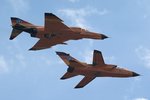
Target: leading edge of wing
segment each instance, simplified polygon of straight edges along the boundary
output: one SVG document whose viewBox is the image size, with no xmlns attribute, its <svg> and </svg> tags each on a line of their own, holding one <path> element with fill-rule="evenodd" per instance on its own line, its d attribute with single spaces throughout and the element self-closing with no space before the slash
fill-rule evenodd
<svg viewBox="0 0 150 100">
<path fill-rule="evenodd" d="M 52 13 L 47 13 L 46 11 L 45 16 L 46 17 L 51 19 L 55 19 L 62 22 L 64 21 Z"/>
<path fill-rule="evenodd" d="M 31 48 L 28 50 L 39 50 L 49 48 L 57 44 L 60 44 L 58 43 L 54 40 L 50 40 L 43 38 L 45 39 L 41 39 Z"/>
<path fill-rule="evenodd" d="M 72 77 L 77 76 L 77 74 L 68 72 L 66 72 L 60 79 L 62 80 L 67 79 Z"/>
<path fill-rule="evenodd" d="M 77 88 L 82 88 L 88 84 L 97 77 L 93 76 L 85 76 L 79 83 L 79 84 L 74 87 Z"/>
<path fill-rule="evenodd" d="M 45 39 L 40 39 L 33 47 L 28 50 L 35 50 L 33 51 L 38 50 L 39 50 L 48 48 L 46 44 L 43 43 L 49 42 Z"/>
</svg>

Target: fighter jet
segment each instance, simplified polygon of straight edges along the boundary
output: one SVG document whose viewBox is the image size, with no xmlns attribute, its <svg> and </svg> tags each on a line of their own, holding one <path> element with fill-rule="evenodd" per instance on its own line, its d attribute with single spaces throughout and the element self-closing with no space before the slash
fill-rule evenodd
<svg viewBox="0 0 150 100">
<path fill-rule="evenodd" d="M 119 78 L 132 77 L 138 76 L 140 75 L 132 71 L 129 71 L 129 70 L 117 67 L 117 65 L 107 64 L 106 65 L 102 56 L 102 53 L 100 51 L 96 50 L 94 50 L 93 59 L 93 63 L 91 64 L 84 63 L 79 61 L 72 57 L 70 55 L 63 52 L 56 52 L 60 57 L 68 66 L 67 72 L 61 77 L 62 80 L 70 78 L 78 75 L 82 75 L 85 76 L 79 83 L 75 88 L 81 88 L 85 86 L 90 82 L 97 77 L 121 77 Z"/>
<path fill-rule="evenodd" d="M 13 17 L 11 17 L 12 27 L 13 29 L 11 34 L 10 39 L 11 40 L 18 36 L 21 32 L 26 32 L 30 34 L 31 36 L 32 37 L 39 38 L 39 41 L 30 49 L 28 50 L 39 50 L 49 48 L 55 45 L 60 44 L 66 44 L 65 41 L 72 40 L 76 40 L 84 38 L 97 39 L 102 39 L 109 38 L 106 35 L 93 32 L 91 32 L 82 28 L 78 27 L 69 27 L 63 23 L 63 20 L 62 20 L 55 15 L 51 13 L 45 13 L 45 22 L 44 26 L 40 26 L 34 25 L 30 23 L 19 18 Z"/>
</svg>

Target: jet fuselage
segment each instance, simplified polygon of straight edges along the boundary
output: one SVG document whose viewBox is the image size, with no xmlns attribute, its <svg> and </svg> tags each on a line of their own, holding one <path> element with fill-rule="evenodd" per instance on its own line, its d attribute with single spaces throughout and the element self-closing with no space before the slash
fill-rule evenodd
<svg viewBox="0 0 150 100">
<path fill-rule="evenodd" d="M 110 64 L 106 64 L 104 61 L 101 51 L 95 50 L 94 49 L 93 56 L 93 62 L 92 64 L 88 64 L 83 62 L 81 62 L 78 60 L 74 58 L 69 54 L 62 52 L 56 52 L 57 55 L 66 63 L 68 67 L 67 72 L 59 79 L 65 80 L 63 79 L 67 79 L 78 75 L 82 75 L 85 77 L 74 87 L 77 88 L 81 88 L 85 86 L 89 83 L 94 79 L 97 77 L 120 77 L 118 78 L 133 77 L 138 76 L 140 75 L 132 71 L 125 69 L 117 67 L 117 65 Z"/>
<path fill-rule="evenodd" d="M 85 38 L 90 39 L 95 39 L 104 40 L 105 38 L 109 38 L 105 35 L 100 33 L 91 32 L 87 30 L 83 29 L 79 27 L 70 27 L 64 24 L 62 20 L 55 15 L 51 13 L 45 13 L 45 17 L 44 24 L 43 26 L 38 26 L 28 22 L 16 17 L 11 17 L 12 28 L 13 28 L 11 33 L 10 40 L 12 40 L 17 37 L 17 36 L 23 32 L 26 32 L 30 34 L 32 36 L 30 37 L 38 38 L 40 38 L 39 39 L 35 45 L 31 48 L 28 50 L 40 50 L 50 48 L 58 44 L 66 44 L 65 42 L 69 40 L 76 40 Z"/>
<path fill-rule="evenodd" d="M 79 27 L 71 27 L 69 28 L 73 31 L 67 30 L 59 30 L 61 31 L 51 33 L 51 32 L 48 33 L 45 31 L 43 26 L 36 26 L 32 27 L 34 26 L 28 26 L 30 27 L 26 26 L 26 27 L 19 25 L 14 26 L 12 27 L 15 28 L 15 29 L 23 31 L 28 33 L 32 36 L 30 37 L 41 38 L 45 38 L 49 39 L 57 37 L 56 38 L 60 37 L 58 38 L 65 38 L 69 40 L 71 39 L 73 40 L 77 40 L 82 38 L 86 38 L 99 39 L 103 39 L 108 38 L 107 36 L 97 33 L 88 31 L 88 30 L 83 29 Z M 65 35 L 62 33 L 66 33 Z"/>
<path fill-rule="evenodd" d="M 94 66 L 90 64 L 86 64 L 84 65 L 88 67 L 82 68 L 74 68 L 70 67 L 68 68 L 68 72 L 72 72 L 78 75 L 88 76 L 103 77 L 132 77 L 136 76 L 135 74 L 137 73 L 130 71 L 126 69 L 120 68 L 115 65 L 111 65 L 107 64 L 104 66 L 99 66 L 101 67 L 97 66 Z"/>
</svg>

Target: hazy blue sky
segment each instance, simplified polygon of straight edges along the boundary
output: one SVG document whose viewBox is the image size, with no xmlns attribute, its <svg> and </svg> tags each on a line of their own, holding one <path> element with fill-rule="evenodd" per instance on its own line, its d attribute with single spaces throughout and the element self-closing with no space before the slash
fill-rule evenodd
<svg viewBox="0 0 150 100">
<path fill-rule="evenodd" d="M 1 32 L 0 41 L 0 100 L 70 100 L 142 100 L 150 100 L 150 47 L 149 43 L 150 37 L 150 0 L 45 0 L 41 1 L 33 0 L 1 0 L 0 7 L 0 34 Z M 86 39 L 75 41 L 67 41 L 68 45 L 58 45 L 49 49 L 33 52 L 35 51 L 27 51 L 39 40 L 35 38 L 31 38 L 29 34 L 25 33 L 24 32 L 20 35 L 14 40 L 9 40 L 10 34 L 12 29 L 11 24 L 10 17 L 14 16 L 28 21 L 34 24 L 39 25 L 44 25 L 44 12 L 51 12 L 63 19 L 65 24 L 71 26 L 79 26 L 83 27 L 92 31 L 103 33 L 112 38 L 110 38 L 103 41 L 99 40 L 94 40 Z M 102 51 L 106 63 L 116 64 L 120 66 L 134 71 L 141 74 L 142 76 L 135 78 L 128 78 L 124 79 L 118 78 L 97 78 L 84 88 L 82 89 L 74 89 L 74 87 L 84 76 L 78 76 L 71 79 L 65 80 L 60 80 L 60 77 L 66 72 L 67 68 L 65 64 L 61 60 L 55 53 L 55 51 L 62 51 L 70 54 L 74 57 L 82 61 L 90 63 L 92 62 L 92 53 L 94 49 Z"/>
</svg>

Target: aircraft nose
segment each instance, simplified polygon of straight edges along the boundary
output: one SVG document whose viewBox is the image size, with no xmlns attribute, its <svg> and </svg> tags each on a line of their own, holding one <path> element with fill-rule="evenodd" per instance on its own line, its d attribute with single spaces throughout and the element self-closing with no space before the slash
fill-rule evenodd
<svg viewBox="0 0 150 100">
<path fill-rule="evenodd" d="M 109 37 L 103 34 L 102 35 L 102 39 L 104 39 L 109 38 Z"/>
<path fill-rule="evenodd" d="M 140 74 L 133 72 L 132 71 L 132 75 L 133 77 L 140 76 Z"/>
</svg>

